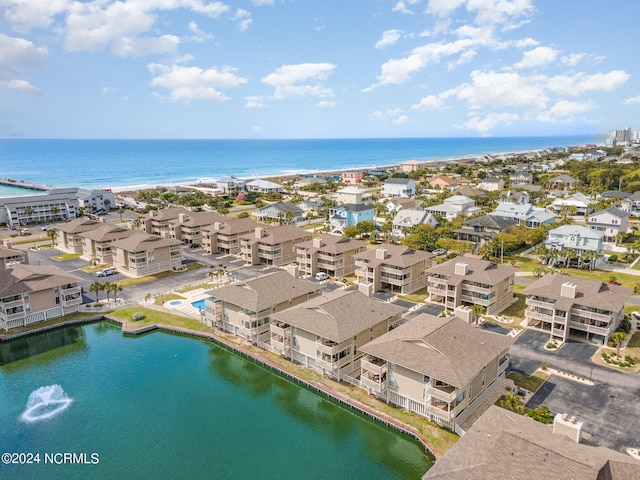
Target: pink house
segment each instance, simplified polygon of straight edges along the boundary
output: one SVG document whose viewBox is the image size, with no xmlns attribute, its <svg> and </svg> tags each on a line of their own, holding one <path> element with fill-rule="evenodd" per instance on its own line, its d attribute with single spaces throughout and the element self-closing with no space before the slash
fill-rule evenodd
<svg viewBox="0 0 640 480">
<path fill-rule="evenodd" d="M 362 179 L 362 172 L 352 171 L 350 172 L 344 172 L 342 175 L 342 182 L 347 184 L 351 184 L 355 185 L 359 184 Z"/>
</svg>

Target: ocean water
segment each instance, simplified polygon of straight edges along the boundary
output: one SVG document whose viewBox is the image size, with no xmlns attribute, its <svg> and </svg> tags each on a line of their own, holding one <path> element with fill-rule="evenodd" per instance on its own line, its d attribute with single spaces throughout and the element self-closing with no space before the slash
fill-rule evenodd
<svg viewBox="0 0 640 480">
<path fill-rule="evenodd" d="M 0 177 L 58 186 L 73 186 L 99 188 L 114 188 L 210 181 L 230 174 L 242 178 L 254 178 L 288 174 L 394 165 L 410 159 L 432 161 L 525 151 L 602 142 L 605 136 L 583 135 L 560 137 L 455 138 L 345 139 L 295 140 L 54 140 L 8 139 L 0 140 Z"/>
<path fill-rule="evenodd" d="M 123 336 L 119 328 L 102 321 L 94 324 L 59 329 L 0 345 L 0 453 L 39 454 L 39 463 L 21 464 L 0 464 L 0 477 L 22 479 L 58 478 L 63 479 L 161 478 L 200 479 L 419 479 L 431 465 L 431 457 L 413 440 L 337 404 L 220 347 L 196 339 L 156 332 L 136 337 Z M 47 459 L 62 462 L 64 453 L 77 454 L 84 464 L 47 463 Z"/>
</svg>

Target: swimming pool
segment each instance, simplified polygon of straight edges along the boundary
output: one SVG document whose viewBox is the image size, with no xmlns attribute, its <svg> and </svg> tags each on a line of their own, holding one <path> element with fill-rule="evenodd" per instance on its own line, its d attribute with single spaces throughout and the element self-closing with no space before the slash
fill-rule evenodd
<svg viewBox="0 0 640 480">
<path fill-rule="evenodd" d="M 199 310 L 207 310 L 211 307 L 206 306 L 205 303 L 206 300 L 216 300 L 216 298 L 214 297 L 209 297 L 205 299 L 201 299 L 197 301 L 191 302 L 191 305 L 195 308 Z"/>
<path fill-rule="evenodd" d="M 182 301 L 178 300 L 174 300 L 170 302 L 169 301 L 169 305 L 174 306 L 181 305 L 182 303 Z"/>
</svg>

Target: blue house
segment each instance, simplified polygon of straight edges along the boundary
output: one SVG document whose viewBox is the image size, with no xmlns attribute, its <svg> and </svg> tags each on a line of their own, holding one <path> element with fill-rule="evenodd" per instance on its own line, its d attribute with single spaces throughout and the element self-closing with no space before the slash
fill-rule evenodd
<svg viewBox="0 0 640 480">
<path fill-rule="evenodd" d="M 342 234 L 345 227 L 350 226 L 356 226 L 359 222 L 367 220 L 374 221 L 375 214 L 375 210 L 373 206 L 360 204 L 344 204 L 336 207 L 330 208 L 329 220 L 330 224 L 330 232 L 335 233 Z"/>
</svg>

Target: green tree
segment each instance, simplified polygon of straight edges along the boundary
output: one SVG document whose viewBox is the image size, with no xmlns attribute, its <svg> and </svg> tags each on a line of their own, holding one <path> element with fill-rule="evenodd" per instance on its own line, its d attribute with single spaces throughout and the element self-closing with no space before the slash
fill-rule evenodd
<svg viewBox="0 0 640 480">
<path fill-rule="evenodd" d="M 110 210 L 111 202 L 109 199 L 105 199 L 103 203 L 104 205 L 105 210 L 108 211 Z"/>
<path fill-rule="evenodd" d="M 123 290 L 123 286 L 120 284 L 116 282 L 113 282 L 112 285 L 112 290 L 114 297 L 114 302 L 118 301 L 117 300 L 117 294 Z"/>
<path fill-rule="evenodd" d="M 542 404 L 537 407 L 531 410 L 528 414 L 529 417 L 541 423 L 545 424 L 549 424 L 553 423 L 554 417 L 548 406 L 544 404 Z"/>
<path fill-rule="evenodd" d="M 237 216 L 237 218 L 249 218 L 249 216 L 250 216 L 248 212 L 244 211 L 245 212 L 240 212 Z"/>
<path fill-rule="evenodd" d="M 621 345 L 627 338 L 627 334 L 623 331 L 615 331 L 611 336 L 611 341 L 616 347 L 617 351 L 617 355 L 618 361 L 620 358 L 620 349 Z"/>
<path fill-rule="evenodd" d="M 440 235 L 436 228 L 430 225 L 420 224 L 413 227 L 410 234 L 403 239 L 401 243 L 410 248 L 422 250 L 433 250 L 437 247 L 437 242 L 440 237 Z"/>
<path fill-rule="evenodd" d="M 100 302 L 99 301 L 99 292 L 105 289 L 105 287 L 103 283 L 97 281 L 92 283 L 89 287 L 89 291 L 94 292 L 96 295 L 96 303 Z"/>
<path fill-rule="evenodd" d="M 53 217 L 55 220 L 59 220 L 59 218 L 58 214 L 60 211 L 59 207 L 55 206 L 52 206 L 51 208 L 51 212 Z"/>
<path fill-rule="evenodd" d="M 32 217 L 34 213 L 34 209 L 30 206 L 26 206 L 24 210 L 25 215 L 28 217 L 28 222 L 30 222 L 32 221 Z"/>
<path fill-rule="evenodd" d="M 360 234 L 360 230 L 355 226 L 348 226 L 343 228 L 343 235 L 348 238 L 354 238 L 358 236 Z"/>
<path fill-rule="evenodd" d="M 524 412 L 525 407 L 521 403 L 521 398 L 517 395 L 511 394 L 507 394 L 499 403 L 501 407 L 512 411 L 521 414 Z"/>
<path fill-rule="evenodd" d="M 54 245 L 55 247 L 56 241 L 55 243 L 56 233 L 56 229 L 52 228 L 50 228 L 46 230 L 46 236 L 50 238 L 52 245 Z"/>
</svg>

